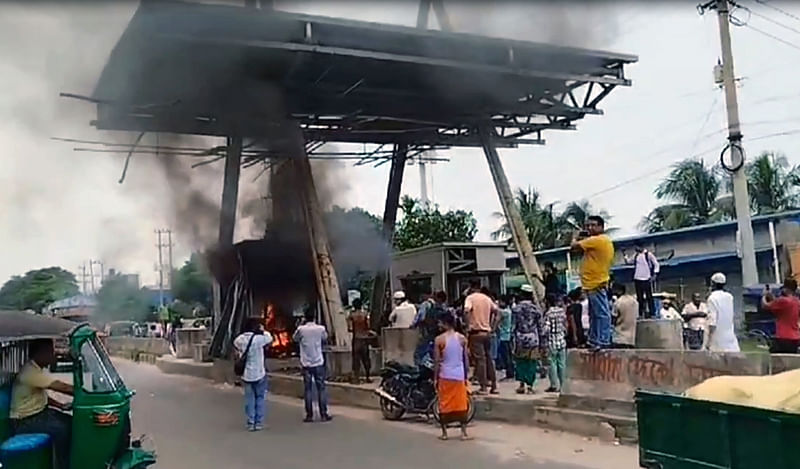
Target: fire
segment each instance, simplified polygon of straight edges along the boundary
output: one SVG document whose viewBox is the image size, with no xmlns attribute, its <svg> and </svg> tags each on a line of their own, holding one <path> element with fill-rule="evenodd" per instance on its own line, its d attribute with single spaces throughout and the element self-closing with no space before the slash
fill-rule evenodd
<svg viewBox="0 0 800 469">
<path fill-rule="evenodd" d="M 293 349 L 292 344 L 291 334 L 289 329 L 285 323 L 283 316 L 279 314 L 276 305 L 271 303 L 267 303 L 264 308 L 265 328 L 273 337 L 273 341 L 269 349 L 269 354 L 273 357 L 285 357 L 291 355 Z"/>
<path fill-rule="evenodd" d="M 270 347 L 277 349 L 281 351 L 287 350 L 291 345 L 291 339 L 289 333 L 286 331 L 279 331 L 274 334 L 273 341 Z"/>
</svg>

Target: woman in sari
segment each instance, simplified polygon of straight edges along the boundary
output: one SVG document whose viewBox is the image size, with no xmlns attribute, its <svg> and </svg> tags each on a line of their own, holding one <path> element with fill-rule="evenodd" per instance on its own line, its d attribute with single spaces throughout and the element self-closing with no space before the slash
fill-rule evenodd
<svg viewBox="0 0 800 469">
<path fill-rule="evenodd" d="M 535 393 L 535 386 L 541 360 L 546 356 L 544 349 L 547 343 L 542 311 L 532 300 L 532 287 L 526 284 L 521 287 L 521 300 L 513 307 L 512 312 L 514 327 L 515 349 L 514 353 L 515 359 L 515 374 L 520 386 L 515 391 L 520 394 L 527 392 L 531 394 Z"/>
<path fill-rule="evenodd" d="M 467 433 L 467 419 L 469 407 L 468 396 L 468 384 L 467 380 L 469 367 L 466 337 L 455 331 L 455 317 L 451 314 L 442 314 L 439 319 L 440 328 L 444 331 L 435 339 L 434 348 L 434 384 L 437 392 L 442 434 L 439 438 L 443 440 L 448 440 L 447 429 L 448 424 L 455 422 L 460 423 L 462 440 L 470 439 Z"/>
</svg>

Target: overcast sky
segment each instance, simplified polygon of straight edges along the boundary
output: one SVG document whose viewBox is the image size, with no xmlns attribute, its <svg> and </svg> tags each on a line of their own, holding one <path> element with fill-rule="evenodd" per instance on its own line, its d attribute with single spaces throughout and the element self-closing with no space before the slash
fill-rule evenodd
<svg viewBox="0 0 800 469">
<path fill-rule="evenodd" d="M 0 281 L 31 269 L 58 264 L 74 272 L 85 259 L 101 259 L 108 267 L 140 273 L 146 283 L 154 283 L 156 255 L 154 228 L 177 226 L 165 178 L 145 155 L 134 159 L 124 184 L 118 184 L 123 157 L 72 152 L 73 145 L 50 141 L 50 136 L 132 141 L 133 135 L 105 135 L 88 126 L 95 110 L 88 104 L 57 97 L 60 90 L 89 95 L 105 60 L 135 9 L 136 3 L 20 6 L 8 2 L 0 4 L 0 42 L 5 46 L 0 65 L 0 231 Z M 566 203 L 587 197 L 594 207 L 606 209 L 622 235 L 634 233 L 641 218 L 657 204 L 652 190 L 675 161 L 697 154 L 714 163 L 725 138 L 724 96 L 713 85 L 712 67 L 720 56 L 716 13 L 699 16 L 693 2 L 647 2 L 647 6 L 621 2 L 586 4 L 567 2 L 557 8 L 541 5 L 482 2 L 448 6 L 455 30 L 545 41 L 639 55 L 639 62 L 626 70 L 634 86 L 616 89 L 600 104 L 606 115 L 590 116 L 579 122 L 577 131 L 545 133 L 547 145 L 500 151 L 511 186 L 538 188 L 546 202 Z M 800 132 L 800 94 L 795 73 L 800 63 L 800 5 L 768 1 L 788 15 L 751 0 L 740 1 L 753 11 L 746 26 L 733 28 L 733 45 L 746 152 L 751 156 L 768 149 L 785 152 L 791 164 L 800 164 Z M 479 221 L 479 240 L 487 240 L 499 222 L 492 214 L 501 209 L 482 153 L 476 149 L 455 149 L 440 153 L 451 160 L 429 169 L 433 200 L 444 208 L 470 209 Z M 414 26 L 417 2 L 278 2 L 278 9 Z M 354 167 L 347 165 L 338 173 L 348 182 L 335 201 L 346 206 L 360 206 L 378 215 L 382 213 L 389 168 Z M 222 165 L 206 167 L 191 184 L 208 192 L 210 200 L 220 199 Z M 176 229 L 175 243 L 176 265 L 202 242 L 194 235 Z M 241 197 L 257 201 L 264 184 L 245 172 Z M 416 167 L 407 167 L 402 193 L 419 197 L 419 174 Z M 255 233 L 250 219 L 237 226 L 238 240 Z M 736 15 L 747 20 L 747 11 Z"/>
</svg>

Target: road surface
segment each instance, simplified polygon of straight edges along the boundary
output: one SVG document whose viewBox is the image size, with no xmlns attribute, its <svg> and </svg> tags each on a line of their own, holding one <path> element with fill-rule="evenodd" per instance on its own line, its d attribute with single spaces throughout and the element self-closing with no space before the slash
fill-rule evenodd
<svg viewBox="0 0 800 469">
<path fill-rule="evenodd" d="M 437 431 L 432 425 L 416 422 L 384 422 L 377 411 L 339 407 L 332 407 L 334 421 L 327 423 L 302 424 L 303 411 L 300 400 L 270 395 L 266 431 L 252 433 L 245 431 L 241 389 L 188 377 L 162 374 L 155 366 L 117 360 L 117 365 L 128 386 L 138 391 L 133 403 L 133 435 L 147 434 L 153 441 L 159 459 L 156 469 L 251 469 L 269 468 L 290 469 L 521 469 L 632 469 L 638 466 L 635 448 L 608 444 L 565 433 L 479 421 L 471 428 L 476 440 L 461 443 L 456 437 L 446 442 L 436 440 Z"/>
</svg>

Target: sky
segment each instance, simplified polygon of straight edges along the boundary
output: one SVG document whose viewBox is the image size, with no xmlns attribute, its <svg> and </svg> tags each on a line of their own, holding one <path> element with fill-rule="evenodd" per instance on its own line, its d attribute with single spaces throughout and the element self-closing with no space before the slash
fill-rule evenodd
<svg viewBox="0 0 800 469">
<path fill-rule="evenodd" d="M 138 4 L 121 2 L 66 4 L 0 3 L 0 41 L 6 49 L 0 62 L 0 217 L 0 282 L 31 269 L 57 265 L 77 273 L 80 265 L 90 259 L 102 260 L 106 267 L 140 274 L 144 283 L 156 282 L 156 228 L 172 228 L 176 266 L 194 250 L 203 248 L 212 234 L 180 225 L 176 212 L 182 207 L 152 156 L 134 156 L 124 183 L 119 183 L 124 156 L 72 151 L 76 145 L 50 140 L 59 137 L 132 142 L 134 134 L 100 132 L 89 125 L 95 110 L 88 103 L 58 97 L 59 91 L 90 95 L 104 62 Z M 674 162 L 695 155 L 715 165 L 726 136 L 724 97 L 714 84 L 712 70 L 720 54 L 717 18 L 714 11 L 700 17 L 693 2 L 560 2 L 555 7 L 536 2 L 471 2 L 466 4 L 444 1 L 455 30 L 636 54 L 640 60 L 625 71 L 633 86 L 616 88 L 599 106 L 605 115 L 589 116 L 577 123 L 578 131 L 546 131 L 547 145 L 499 150 L 512 187 L 535 187 L 546 202 L 558 202 L 557 209 L 574 200 L 588 199 L 595 208 L 608 210 L 619 235 L 634 234 L 642 217 L 659 204 L 652 191 Z M 743 0 L 736 16 L 747 25 L 731 28 L 745 151 L 752 156 L 769 149 L 784 152 L 791 164 L 800 164 L 800 94 L 794 72 L 800 64 L 800 6 L 790 2 Z M 501 209 L 482 151 L 460 148 L 438 153 L 449 160 L 429 166 L 429 196 L 443 209 L 470 209 L 478 219 L 478 240 L 488 240 L 501 221 L 493 215 Z M 277 9 L 414 26 L 417 2 L 276 1 Z M 340 182 L 333 202 L 348 207 L 359 206 L 381 216 L 388 177 L 388 164 L 377 168 L 339 163 L 333 167 Z M 239 209 L 246 206 L 237 226 L 236 240 L 255 236 L 259 230 L 250 213 L 258 210 L 266 189 L 264 179 L 255 179 L 257 171 L 243 172 Z M 223 167 L 219 164 L 196 169 L 185 183 L 205 194 L 209 200 L 220 200 Z M 415 197 L 421 193 L 418 168 L 407 166 L 401 193 Z M 219 215 L 209 211 L 211 221 Z"/>
</svg>

